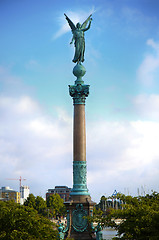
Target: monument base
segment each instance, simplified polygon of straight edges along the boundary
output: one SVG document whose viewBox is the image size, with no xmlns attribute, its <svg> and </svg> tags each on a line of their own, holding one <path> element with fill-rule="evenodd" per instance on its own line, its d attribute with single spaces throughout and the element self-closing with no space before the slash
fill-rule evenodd
<svg viewBox="0 0 159 240">
<path fill-rule="evenodd" d="M 68 230 L 65 236 L 65 240 L 68 236 L 68 238 L 71 238 L 75 240 L 87 240 L 96 239 L 92 228 L 90 223 L 88 222 L 87 217 L 89 216 L 93 216 L 93 208 L 95 204 L 92 200 L 91 202 L 91 198 L 88 194 L 88 196 L 82 195 L 73 195 L 75 196 L 71 196 L 71 201 L 67 202 L 64 203 L 66 207 L 68 215 L 67 217 L 68 225 Z"/>
</svg>

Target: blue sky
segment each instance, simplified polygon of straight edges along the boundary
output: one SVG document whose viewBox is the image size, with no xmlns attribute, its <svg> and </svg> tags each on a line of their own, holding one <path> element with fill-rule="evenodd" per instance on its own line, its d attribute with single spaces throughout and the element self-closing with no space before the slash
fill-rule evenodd
<svg viewBox="0 0 159 240">
<path fill-rule="evenodd" d="M 36 195 L 44 195 L 48 188 L 52 188 L 56 185 L 65 185 L 72 186 L 72 123 L 73 109 L 72 100 L 68 93 L 68 85 L 74 83 L 75 79 L 72 73 L 74 65 L 72 61 L 74 53 L 74 47 L 69 45 L 72 35 L 64 16 L 65 12 L 75 23 L 82 22 L 92 13 L 93 19 L 90 30 L 85 33 L 86 44 L 85 59 L 84 65 L 87 71 L 84 80 L 86 84 L 90 84 L 90 94 L 86 102 L 88 187 L 94 201 L 98 201 L 103 194 L 109 196 L 115 189 L 126 194 L 137 194 L 137 188 L 143 193 L 143 188 L 150 193 L 152 189 L 159 191 L 158 177 L 159 173 L 159 86 L 158 82 L 159 72 L 159 2 L 155 0 L 97 0 L 74 1 L 38 0 L 31 1 L 9 0 L 0 0 L 0 27 L 1 31 L 0 46 L 0 151 L 0 186 L 8 185 L 18 190 L 18 182 L 6 180 L 6 178 L 17 178 L 21 176 L 28 180 L 23 183 L 30 186 L 31 191 Z"/>
</svg>

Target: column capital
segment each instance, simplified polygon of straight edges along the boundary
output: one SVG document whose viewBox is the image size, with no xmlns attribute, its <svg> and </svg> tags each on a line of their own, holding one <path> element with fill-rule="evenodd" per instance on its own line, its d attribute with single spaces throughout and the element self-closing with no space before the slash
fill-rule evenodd
<svg viewBox="0 0 159 240">
<path fill-rule="evenodd" d="M 70 95 L 73 99 L 73 103 L 76 104 L 85 104 L 85 100 L 87 96 L 88 98 L 89 93 L 89 89 L 90 85 L 80 84 L 76 84 L 74 85 L 69 85 L 69 93 Z"/>
</svg>

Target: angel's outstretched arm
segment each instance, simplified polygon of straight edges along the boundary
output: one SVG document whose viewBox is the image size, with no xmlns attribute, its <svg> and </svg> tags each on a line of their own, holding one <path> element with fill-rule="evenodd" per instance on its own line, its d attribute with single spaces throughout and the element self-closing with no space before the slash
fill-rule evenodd
<svg viewBox="0 0 159 240">
<path fill-rule="evenodd" d="M 84 32 L 88 30 L 90 28 L 91 24 L 92 18 L 90 18 L 89 24 L 87 28 L 82 29 Z"/>
</svg>

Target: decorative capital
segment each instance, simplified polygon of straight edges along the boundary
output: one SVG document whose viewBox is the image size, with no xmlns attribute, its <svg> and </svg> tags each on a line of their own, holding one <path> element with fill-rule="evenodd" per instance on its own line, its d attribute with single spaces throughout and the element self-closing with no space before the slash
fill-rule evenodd
<svg viewBox="0 0 159 240">
<path fill-rule="evenodd" d="M 90 85 L 78 84 L 74 84 L 76 85 L 69 85 L 69 93 L 72 98 L 73 96 L 73 103 L 76 104 L 85 104 L 85 100 L 87 96 L 88 98 L 89 93 L 89 89 Z"/>
</svg>

